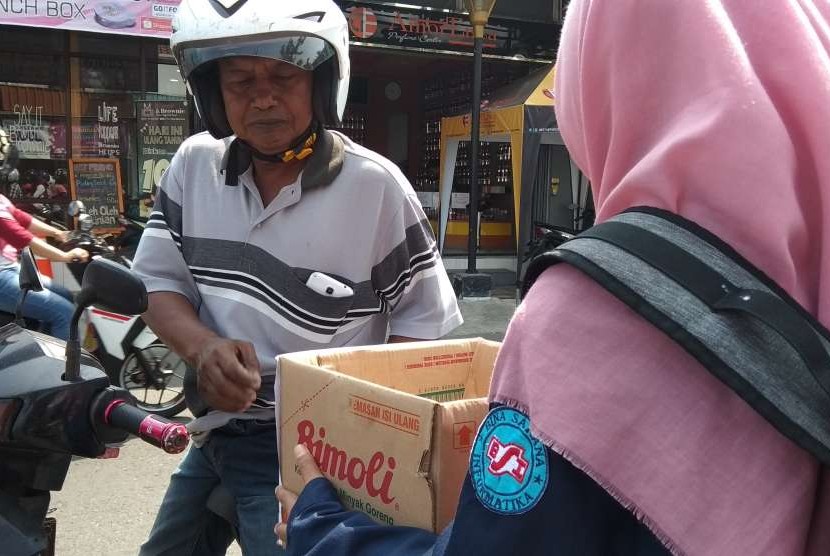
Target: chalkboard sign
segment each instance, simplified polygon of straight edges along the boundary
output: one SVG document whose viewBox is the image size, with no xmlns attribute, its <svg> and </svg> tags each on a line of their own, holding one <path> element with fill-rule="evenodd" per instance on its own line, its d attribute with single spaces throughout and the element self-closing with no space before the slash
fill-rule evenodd
<svg viewBox="0 0 830 556">
<path fill-rule="evenodd" d="M 86 211 L 92 218 L 95 231 L 106 232 L 119 230 L 118 219 L 119 214 L 123 209 L 123 203 L 120 164 L 118 159 L 77 159 L 69 161 L 71 195 L 73 200 L 78 200 L 84 203 Z"/>
</svg>

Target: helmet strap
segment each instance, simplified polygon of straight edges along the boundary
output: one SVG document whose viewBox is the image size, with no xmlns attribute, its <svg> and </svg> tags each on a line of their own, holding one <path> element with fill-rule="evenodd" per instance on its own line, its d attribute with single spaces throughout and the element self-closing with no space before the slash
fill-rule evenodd
<svg viewBox="0 0 830 556">
<path fill-rule="evenodd" d="M 268 163 L 291 163 L 304 160 L 312 154 L 319 134 L 322 130 L 322 126 L 313 120 L 309 127 L 295 142 L 289 149 L 279 154 L 271 155 L 263 153 L 241 139 L 237 138 L 230 144 L 225 167 L 226 185 L 233 186 L 238 186 L 238 176 L 246 171 L 254 158 Z"/>
</svg>

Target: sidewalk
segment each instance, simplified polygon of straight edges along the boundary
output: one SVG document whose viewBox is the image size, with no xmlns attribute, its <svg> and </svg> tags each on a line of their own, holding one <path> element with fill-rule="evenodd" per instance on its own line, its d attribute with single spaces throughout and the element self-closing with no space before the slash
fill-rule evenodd
<svg viewBox="0 0 830 556">
<path fill-rule="evenodd" d="M 464 318 L 464 324 L 449 334 L 446 339 L 458 338 L 481 337 L 496 341 L 502 341 L 508 324 L 516 308 L 515 288 L 511 287 L 495 288 L 492 298 L 482 300 L 474 299 L 463 299 L 458 302 Z"/>
</svg>

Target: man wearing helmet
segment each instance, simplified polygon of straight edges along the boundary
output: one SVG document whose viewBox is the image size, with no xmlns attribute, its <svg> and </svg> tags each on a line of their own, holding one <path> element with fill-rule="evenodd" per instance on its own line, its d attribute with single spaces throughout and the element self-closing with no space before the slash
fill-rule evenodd
<svg viewBox="0 0 830 556">
<path fill-rule="evenodd" d="M 133 267 L 146 283 L 151 298 L 145 321 L 197 371 L 198 393 L 209 409 L 189 425 L 195 444 L 173 477 L 143 554 L 223 554 L 230 541 L 227 527 L 204 510 L 210 492 L 219 482 L 235 496 L 241 546 L 246 554 L 274 554 L 277 550 L 271 532 L 278 516 L 273 494 L 278 474 L 275 421 L 275 357 L 286 352 L 414 339 L 440 338 L 461 323 L 460 313 L 428 223 L 410 184 L 394 164 L 323 126 L 337 123 L 344 113 L 349 83 L 348 27 L 341 10 L 330 0 L 306 0 L 301 3 L 266 0 L 183 0 L 174 21 L 171 45 L 207 130 L 183 143 L 165 174 Z"/>
</svg>

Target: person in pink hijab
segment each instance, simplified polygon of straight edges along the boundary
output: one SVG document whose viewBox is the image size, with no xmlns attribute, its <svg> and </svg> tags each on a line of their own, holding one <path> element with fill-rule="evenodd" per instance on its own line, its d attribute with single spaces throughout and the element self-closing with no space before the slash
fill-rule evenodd
<svg viewBox="0 0 830 556">
<path fill-rule="evenodd" d="M 421 531 L 377 525 L 362 514 L 345 511 L 303 447 L 298 447 L 302 473 L 308 484 L 299 498 L 283 490 L 279 497 L 292 512 L 282 530 L 290 554 L 394 554 L 719 555 L 827 556 L 830 552 L 830 474 L 815 458 L 790 441 L 674 341 L 580 271 L 562 263 L 543 272 L 515 314 L 498 359 L 490 397 L 492 410 L 479 431 L 454 524 L 438 537 Z M 830 225 L 830 4 L 826 0 L 572 0 L 561 39 L 555 84 L 557 121 L 570 154 L 592 183 L 598 224 L 633 206 L 649 206 L 675 213 L 711 231 L 772 279 L 825 327 L 830 321 Z"/>
</svg>

